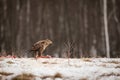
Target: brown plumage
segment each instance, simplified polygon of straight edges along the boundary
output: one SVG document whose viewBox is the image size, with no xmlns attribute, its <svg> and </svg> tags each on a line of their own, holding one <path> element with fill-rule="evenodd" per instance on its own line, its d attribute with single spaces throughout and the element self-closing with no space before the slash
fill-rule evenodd
<svg viewBox="0 0 120 80">
<path fill-rule="evenodd" d="M 35 51 L 36 57 L 38 56 L 42 56 L 44 50 L 51 44 L 52 44 L 52 41 L 48 39 L 44 40 L 41 40 L 35 43 L 32 47 L 31 51 Z"/>
</svg>

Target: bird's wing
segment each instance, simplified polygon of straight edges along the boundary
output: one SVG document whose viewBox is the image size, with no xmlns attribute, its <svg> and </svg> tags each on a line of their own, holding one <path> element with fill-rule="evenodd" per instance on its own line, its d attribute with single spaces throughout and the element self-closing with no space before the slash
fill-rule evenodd
<svg viewBox="0 0 120 80">
<path fill-rule="evenodd" d="M 40 44 L 36 43 L 32 46 L 32 50 L 36 50 L 40 48 Z"/>
</svg>

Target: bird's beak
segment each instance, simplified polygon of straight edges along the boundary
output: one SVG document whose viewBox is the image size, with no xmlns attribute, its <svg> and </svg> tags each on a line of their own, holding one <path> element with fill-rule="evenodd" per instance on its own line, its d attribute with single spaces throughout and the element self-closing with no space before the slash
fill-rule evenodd
<svg viewBox="0 0 120 80">
<path fill-rule="evenodd" d="M 51 43 L 52 45 L 52 42 Z"/>
</svg>

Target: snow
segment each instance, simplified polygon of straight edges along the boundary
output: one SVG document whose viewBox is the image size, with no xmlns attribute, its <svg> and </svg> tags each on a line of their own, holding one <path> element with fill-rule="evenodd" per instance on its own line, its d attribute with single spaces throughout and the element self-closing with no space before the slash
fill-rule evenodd
<svg viewBox="0 0 120 80">
<path fill-rule="evenodd" d="M 41 58 L 37 59 L 31 58 L 14 58 L 16 59 L 8 58 L 0 58 L 0 80 L 16 80 L 12 78 L 14 78 L 19 75 L 25 74 L 29 75 L 31 74 L 34 76 L 31 78 L 27 77 L 27 80 L 120 80 L 120 58 L 86 58 L 75 59 L 55 58 Z M 13 73 L 9 75 L 4 74 L 5 73 Z M 22 77 L 22 80 L 24 80 L 24 77 Z"/>
</svg>

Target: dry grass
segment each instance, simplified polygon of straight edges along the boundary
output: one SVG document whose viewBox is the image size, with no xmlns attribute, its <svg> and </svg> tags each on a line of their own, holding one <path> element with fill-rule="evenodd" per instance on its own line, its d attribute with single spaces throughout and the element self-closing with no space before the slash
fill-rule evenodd
<svg viewBox="0 0 120 80">
<path fill-rule="evenodd" d="M 106 67 L 106 64 L 104 63 L 99 65 L 98 66 Z"/>
<path fill-rule="evenodd" d="M 114 60 L 110 61 L 104 62 L 103 61 L 101 62 L 106 63 L 116 64 L 120 64 L 120 62 L 119 61 L 115 61 Z"/>
<path fill-rule="evenodd" d="M 12 79 L 13 80 L 34 80 L 34 77 L 36 77 L 32 74 L 23 73 L 23 74 L 17 76 Z"/>
<path fill-rule="evenodd" d="M 0 80 L 2 80 L 2 76 L 0 76 Z"/>
<path fill-rule="evenodd" d="M 49 75 L 45 75 L 47 76 L 42 76 L 41 79 L 53 78 L 53 76 Z"/>
<path fill-rule="evenodd" d="M 54 78 L 62 78 L 63 77 L 62 74 L 58 73 L 57 72 L 54 76 Z"/>
<path fill-rule="evenodd" d="M 108 63 L 119 64 L 120 64 L 120 62 L 118 61 L 108 61 Z"/>
<path fill-rule="evenodd" d="M 105 73 L 100 76 L 120 76 L 120 74 L 114 73 L 108 73 L 110 74 Z"/>
<path fill-rule="evenodd" d="M 41 62 L 44 64 L 49 64 L 49 62 Z"/>
<path fill-rule="evenodd" d="M 96 80 L 101 80 L 99 79 L 103 77 L 116 76 L 120 76 L 120 73 L 115 73 L 111 72 L 113 73 L 105 73 L 99 76 Z"/>
<path fill-rule="evenodd" d="M 14 62 L 10 61 L 5 62 L 9 64 L 14 64 Z"/>
<path fill-rule="evenodd" d="M 88 80 L 88 78 L 80 78 L 82 79 L 78 79 L 81 80 Z"/>
<path fill-rule="evenodd" d="M 46 62 L 42 62 L 42 64 L 57 64 L 57 62 L 50 62 L 44 61 Z"/>
<path fill-rule="evenodd" d="M 93 61 L 89 58 L 82 58 L 83 61 L 87 62 L 91 62 Z"/>
<path fill-rule="evenodd" d="M 114 67 L 116 68 L 120 68 L 119 64 L 118 66 Z"/>
<path fill-rule="evenodd" d="M 49 78 L 53 79 L 58 78 L 63 78 L 62 74 L 60 73 L 55 73 L 57 74 L 53 75 L 42 76 L 41 79 L 45 79 Z"/>
<path fill-rule="evenodd" d="M 12 73 L 4 72 L 0 72 L 0 75 L 7 76 L 14 74 Z"/>
<path fill-rule="evenodd" d="M 59 64 L 56 62 L 51 62 L 51 64 Z"/>
</svg>

